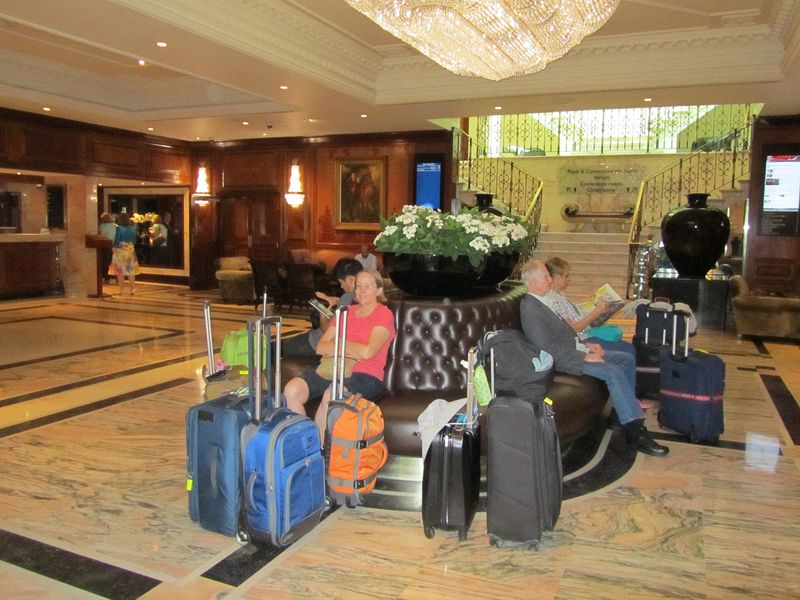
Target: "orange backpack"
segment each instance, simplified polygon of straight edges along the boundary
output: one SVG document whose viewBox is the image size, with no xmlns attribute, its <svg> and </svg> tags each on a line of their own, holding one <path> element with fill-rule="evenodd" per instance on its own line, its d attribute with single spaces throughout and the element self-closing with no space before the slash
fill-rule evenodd
<svg viewBox="0 0 800 600">
<path fill-rule="evenodd" d="M 327 417 L 326 439 L 327 481 L 330 499 L 338 504 L 353 507 L 361 503 L 361 495 L 372 491 L 376 483 L 378 471 L 387 462 L 388 450 L 384 441 L 384 420 L 379 407 L 359 394 L 351 394 L 346 400 L 330 400 Z"/>
</svg>

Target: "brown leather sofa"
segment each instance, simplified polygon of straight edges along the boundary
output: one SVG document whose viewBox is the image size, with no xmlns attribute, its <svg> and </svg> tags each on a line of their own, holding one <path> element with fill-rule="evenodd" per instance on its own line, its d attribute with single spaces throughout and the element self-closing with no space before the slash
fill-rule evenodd
<svg viewBox="0 0 800 600">
<path fill-rule="evenodd" d="M 745 279 L 737 274 L 730 278 L 731 301 L 734 315 L 737 336 L 773 337 L 778 338 L 800 338 L 800 298 L 770 295 L 750 289 Z"/>
<path fill-rule="evenodd" d="M 385 419 L 385 437 L 390 453 L 395 455 L 421 456 L 421 440 L 418 434 L 417 417 L 436 398 L 452 400 L 465 397 L 466 373 L 461 361 L 466 360 L 468 350 L 477 344 L 486 331 L 519 327 L 519 303 L 525 292 L 523 285 L 506 283 L 496 295 L 466 300 L 460 299 L 428 299 L 409 296 L 399 291 L 390 293 L 388 303 L 395 315 L 397 334 L 389 353 L 385 378 L 388 393 L 377 399 Z M 609 396 L 605 384 L 596 379 L 557 373 L 548 394 L 554 401 L 557 427 L 564 447 L 597 425 Z M 284 359 L 282 371 L 284 381 L 309 363 L 296 359 Z M 309 414 L 317 408 L 309 406 Z"/>
</svg>

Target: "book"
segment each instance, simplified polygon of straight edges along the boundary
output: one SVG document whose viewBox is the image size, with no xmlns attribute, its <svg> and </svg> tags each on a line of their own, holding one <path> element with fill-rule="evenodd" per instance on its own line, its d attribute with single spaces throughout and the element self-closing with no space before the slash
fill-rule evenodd
<svg viewBox="0 0 800 600">
<path fill-rule="evenodd" d="M 328 319 L 330 319 L 334 316 L 332 311 L 323 303 L 319 299 L 313 298 L 308 300 L 308 303 L 323 316 Z"/>
<path fill-rule="evenodd" d="M 594 294 L 582 302 L 576 304 L 576 308 L 580 311 L 582 317 L 584 317 L 592 312 L 598 303 L 604 300 L 608 303 L 607 309 L 593 320 L 590 324 L 591 327 L 599 327 L 625 306 L 626 303 L 609 284 L 605 284 L 597 289 Z"/>
</svg>

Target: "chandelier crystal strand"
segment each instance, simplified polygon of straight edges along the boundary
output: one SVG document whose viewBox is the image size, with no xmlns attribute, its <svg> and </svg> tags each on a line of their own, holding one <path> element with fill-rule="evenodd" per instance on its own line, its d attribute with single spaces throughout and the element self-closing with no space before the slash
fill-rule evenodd
<svg viewBox="0 0 800 600">
<path fill-rule="evenodd" d="M 394 35 L 447 69 L 459 75 L 484 78 L 496 81 L 510 77 L 533 73 L 544 69 L 547 64 L 562 57 L 586 36 L 601 27 L 614 12 L 621 0 L 345 0 L 354 8 Z"/>
</svg>

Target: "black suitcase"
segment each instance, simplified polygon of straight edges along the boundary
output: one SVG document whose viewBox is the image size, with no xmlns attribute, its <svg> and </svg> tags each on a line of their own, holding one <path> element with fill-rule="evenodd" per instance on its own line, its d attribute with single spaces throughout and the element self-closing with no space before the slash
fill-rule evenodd
<svg viewBox="0 0 800 600">
<path fill-rule="evenodd" d="M 693 442 L 705 442 L 717 444 L 720 436 L 724 431 L 723 399 L 725 379 L 725 363 L 717 356 L 708 353 L 690 350 L 687 334 L 683 353 L 678 352 L 674 341 L 671 348 L 661 347 L 661 361 L 658 421 L 660 425 L 686 435 Z"/>
<path fill-rule="evenodd" d="M 676 314 L 685 315 L 685 314 L 670 308 L 641 304 L 636 309 L 636 324 L 635 333 L 632 340 L 636 350 L 636 397 L 654 400 L 658 399 L 660 386 L 660 358 L 661 348 L 670 344 L 673 338 L 673 318 Z M 688 331 L 688 315 L 686 320 L 679 321 L 676 332 L 680 340 Z"/>
<path fill-rule="evenodd" d="M 551 401 L 542 394 L 531 398 L 502 395 L 494 397 L 489 405 L 487 419 L 488 430 L 487 523 L 490 544 L 499 547 L 506 541 L 526 542 L 531 549 L 537 549 L 543 532 L 553 529 L 560 513 L 563 487 L 563 474 L 559 441 Z"/>
<path fill-rule="evenodd" d="M 426 537 L 433 538 L 436 528 L 447 530 L 457 530 L 460 541 L 466 538 L 478 505 L 480 482 L 480 435 L 477 417 L 477 405 L 474 394 L 473 375 L 477 349 L 469 350 L 468 363 L 466 412 L 456 415 L 456 419 L 441 429 L 434 437 L 424 459 L 422 494 L 422 520 Z"/>
</svg>

